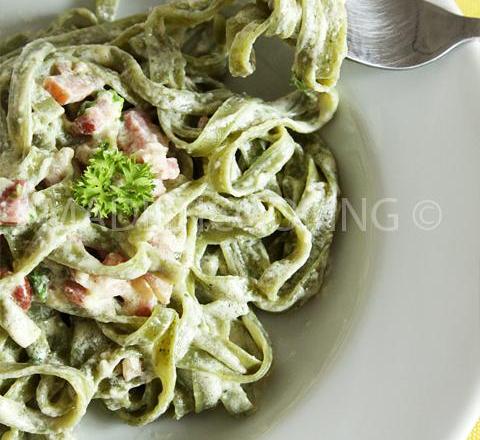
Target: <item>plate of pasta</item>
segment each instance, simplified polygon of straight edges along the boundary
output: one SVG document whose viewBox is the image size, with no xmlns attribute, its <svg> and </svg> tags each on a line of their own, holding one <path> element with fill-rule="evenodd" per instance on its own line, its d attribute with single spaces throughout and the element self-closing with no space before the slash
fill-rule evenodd
<svg viewBox="0 0 480 440">
<path fill-rule="evenodd" d="M 0 38 L 0 428 L 1 439 L 150 438 L 186 439 L 194 433 L 198 439 L 243 438 L 290 438 L 280 431 L 273 432 L 292 405 L 307 396 L 350 342 L 350 329 L 359 326 L 375 284 L 372 266 L 382 251 L 387 231 L 383 182 L 374 151 L 375 128 L 358 109 L 356 87 L 363 77 L 349 64 L 339 94 L 337 85 L 346 51 L 347 20 L 343 0 L 302 1 L 280 0 L 251 2 L 216 0 L 123 3 L 112 0 L 85 3 L 54 0 L 37 5 L 25 0 L 5 7 Z M 362 227 L 356 220 L 365 200 L 374 205 L 371 218 Z M 337 429 L 325 428 L 325 438 L 345 439 Z M 303 438 L 312 438 L 318 427 L 302 430 Z M 332 398 L 332 390 L 317 393 Z M 376 439 L 370 430 L 363 438 Z"/>
</svg>

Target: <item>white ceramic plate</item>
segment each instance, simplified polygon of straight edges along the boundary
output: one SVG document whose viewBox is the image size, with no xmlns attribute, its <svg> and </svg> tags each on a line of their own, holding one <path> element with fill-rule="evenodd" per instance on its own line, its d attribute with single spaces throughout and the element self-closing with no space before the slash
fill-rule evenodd
<svg viewBox="0 0 480 440">
<path fill-rule="evenodd" d="M 337 117 L 325 134 L 338 159 L 344 198 L 345 214 L 335 241 L 331 273 L 322 295 L 309 302 L 304 308 L 278 316 L 261 316 L 274 341 L 276 360 L 271 374 L 258 391 L 258 412 L 250 418 L 232 419 L 220 411 L 186 418 L 179 423 L 165 419 L 144 428 L 129 428 L 97 406 L 93 408 L 78 430 L 80 440 L 126 439 L 269 440 L 311 439 L 344 440 L 463 440 L 480 412 L 480 330 L 479 326 L 480 220 L 480 45 L 471 44 L 455 51 L 446 58 L 424 69 L 398 73 L 370 69 L 349 62 L 345 64 L 340 88 L 343 100 Z M 281 96 L 287 84 L 289 56 L 283 47 L 262 41 L 258 55 L 260 72 L 246 82 L 233 81 L 233 85 L 267 97 Z M 0 35 L 45 20 L 65 8 L 82 4 L 72 0 L 0 0 Z M 129 11 L 147 9 L 154 1 L 128 1 Z M 348 205 L 357 210 L 357 222 Z"/>
</svg>

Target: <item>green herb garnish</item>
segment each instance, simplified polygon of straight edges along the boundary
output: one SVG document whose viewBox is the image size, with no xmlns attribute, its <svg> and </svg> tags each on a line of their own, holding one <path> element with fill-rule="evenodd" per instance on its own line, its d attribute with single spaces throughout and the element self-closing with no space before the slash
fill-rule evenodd
<svg viewBox="0 0 480 440">
<path fill-rule="evenodd" d="M 28 275 L 28 279 L 35 293 L 42 302 L 46 302 L 48 295 L 48 290 L 50 279 L 51 274 L 49 270 L 45 268 L 38 266 Z"/>
<path fill-rule="evenodd" d="M 153 202 L 154 176 L 149 165 L 137 163 L 130 157 L 104 143 L 99 148 L 91 158 L 83 176 L 74 184 L 73 193 L 75 201 L 81 206 L 90 210 L 93 215 L 100 218 L 106 218 L 111 215 L 115 215 L 131 217 L 136 214 L 148 204 Z"/>
<path fill-rule="evenodd" d="M 308 92 L 309 90 L 309 89 L 305 83 L 294 75 L 293 74 L 289 83 L 297 89 L 303 92 Z"/>
<path fill-rule="evenodd" d="M 118 94 L 114 89 L 107 91 L 110 92 L 112 95 L 112 101 L 115 103 L 121 103 L 123 107 L 124 99 L 124 98 Z"/>
</svg>

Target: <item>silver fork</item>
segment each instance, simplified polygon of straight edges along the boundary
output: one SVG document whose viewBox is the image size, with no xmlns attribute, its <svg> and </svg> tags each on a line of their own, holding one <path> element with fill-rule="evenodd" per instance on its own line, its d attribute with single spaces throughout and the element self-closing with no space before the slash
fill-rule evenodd
<svg viewBox="0 0 480 440">
<path fill-rule="evenodd" d="M 480 19 L 468 18 L 451 13 L 437 6 L 422 0 L 346 0 L 349 21 L 348 40 L 349 47 L 348 57 L 353 60 L 371 66 L 392 69 L 407 69 L 424 65 L 437 59 L 461 43 L 480 37 Z"/>
</svg>

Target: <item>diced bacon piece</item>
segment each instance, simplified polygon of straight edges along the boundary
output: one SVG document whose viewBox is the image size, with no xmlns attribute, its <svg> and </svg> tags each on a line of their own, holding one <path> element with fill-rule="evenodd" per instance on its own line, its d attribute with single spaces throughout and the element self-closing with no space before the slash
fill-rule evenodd
<svg viewBox="0 0 480 440">
<path fill-rule="evenodd" d="M 100 92 L 97 99 L 93 102 L 91 106 L 87 108 L 83 114 L 75 119 L 73 127 L 75 133 L 83 135 L 94 135 L 100 133 L 120 119 L 121 113 L 123 106 L 123 99 L 113 91 L 107 91 L 103 92 Z"/>
<path fill-rule="evenodd" d="M 64 291 L 71 302 L 86 309 L 93 313 L 101 311 L 106 314 L 113 313 L 119 306 L 115 299 L 121 298 L 121 312 L 127 315 L 142 316 L 147 317 L 151 315 L 154 308 L 159 302 L 165 305 L 169 303 L 173 288 L 172 284 L 167 281 L 157 274 L 148 273 L 140 277 L 130 281 L 101 276 L 95 276 L 77 271 L 72 271 L 73 278 L 65 283 Z M 103 264 L 113 267 L 126 261 L 124 256 L 116 252 L 111 252 L 104 257 Z"/>
<path fill-rule="evenodd" d="M 78 63 L 74 70 L 66 63 L 60 63 L 56 65 L 59 75 L 48 76 L 44 81 L 44 87 L 60 105 L 64 105 L 82 101 L 94 92 L 102 89 L 104 85 L 104 81 L 89 74 L 86 67 L 83 63 Z"/>
<path fill-rule="evenodd" d="M 153 171 L 155 172 L 158 168 L 157 164 L 162 164 L 166 157 L 168 149 L 160 143 L 156 142 L 151 142 L 146 144 L 140 149 L 127 153 L 135 158 L 137 162 L 142 163 L 147 163 L 151 165 Z"/>
<path fill-rule="evenodd" d="M 160 143 L 165 149 L 168 145 L 168 139 L 164 136 L 156 125 L 152 123 L 148 115 L 140 109 L 134 109 L 126 111 L 123 115 L 124 124 L 120 132 L 118 139 L 119 148 L 126 152 L 128 155 L 140 150 L 144 149 L 147 144 L 154 143 Z"/>
<path fill-rule="evenodd" d="M 169 289 L 161 284 L 161 279 L 155 286 L 155 276 L 148 273 L 130 282 L 130 284 L 133 288 L 135 292 L 135 297 L 124 296 L 125 306 L 127 313 L 139 316 L 150 316 L 153 309 L 157 302 L 155 296 L 160 299 L 157 293 L 161 288 L 164 293 L 163 297 L 168 294 L 167 291 Z M 102 264 L 113 266 L 120 264 L 126 261 L 125 257 L 118 253 L 112 252 L 107 255 Z"/>
<path fill-rule="evenodd" d="M 104 276 L 97 276 L 78 271 L 72 271 L 73 282 L 77 285 L 74 289 L 74 293 L 72 301 L 89 312 L 94 316 L 98 314 L 114 315 L 116 310 L 117 304 L 115 298 L 125 298 L 133 295 L 133 291 L 128 281 Z M 81 301 L 75 301 L 77 297 Z"/>
<path fill-rule="evenodd" d="M 32 301 L 33 292 L 30 283 L 26 277 L 22 284 L 16 287 L 12 294 L 12 296 L 15 301 L 23 310 L 28 311 L 30 308 Z"/>
<path fill-rule="evenodd" d="M 132 315 L 140 317 L 150 317 L 153 311 L 153 306 L 149 305 L 151 304 L 145 304 L 147 305 L 142 305 L 137 308 L 132 314 Z"/>
<path fill-rule="evenodd" d="M 176 179 L 180 172 L 177 160 L 174 158 L 166 158 L 167 149 L 158 143 L 151 143 L 146 145 L 144 149 L 131 153 L 137 162 L 149 164 L 153 172 L 159 179 L 164 180 Z"/>
<path fill-rule="evenodd" d="M 177 178 L 180 173 L 180 171 L 178 163 L 176 158 L 166 158 L 164 161 L 164 166 L 159 170 L 159 174 L 158 175 L 160 179 L 165 180 L 169 180 Z"/>
<path fill-rule="evenodd" d="M 12 181 L 3 186 L 3 190 L 0 195 L 0 225 L 14 225 L 26 223 L 29 215 L 29 202 L 27 190 L 27 182 L 24 180 L 17 180 Z"/>
<path fill-rule="evenodd" d="M 77 282 L 72 280 L 66 280 L 64 286 L 64 292 L 69 301 L 74 304 L 80 307 L 84 305 L 85 299 L 87 295 L 87 289 L 83 286 Z"/>
<path fill-rule="evenodd" d="M 111 315 L 115 314 L 115 310 L 120 306 L 123 314 L 131 316 L 150 316 L 154 308 L 158 301 L 150 285 L 145 281 L 143 277 L 130 281 L 117 279 L 104 276 L 95 276 L 80 272 L 75 271 L 73 275 L 74 280 L 67 281 L 64 290 L 69 301 L 85 309 L 94 315 L 100 313 Z M 119 298 L 123 299 L 120 304 L 115 300 Z"/>
<path fill-rule="evenodd" d="M 207 124 L 209 120 L 209 117 L 204 115 L 205 116 L 200 117 L 197 123 L 197 126 L 198 128 L 203 130 Z"/>
<path fill-rule="evenodd" d="M 132 380 L 142 375 L 142 365 L 140 359 L 137 357 L 127 357 L 122 362 L 122 373 L 124 378 L 127 382 Z"/>
<path fill-rule="evenodd" d="M 24 278 L 22 282 L 12 290 L 11 296 L 16 303 L 25 311 L 29 310 L 32 302 L 33 292 L 31 285 L 27 278 Z M 4 267 L 0 267 L 0 279 L 12 274 L 13 273 Z"/>
<path fill-rule="evenodd" d="M 133 315 L 140 316 L 150 316 L 154 308 L 157 303 L 157 299 L 155 294 L 150 284 L 146 281 L 145 276 L 129 281 L 131 285 L 136 293 L 136 298 L 131 298 L 131 302 L 126 302 L 126 312 Z"/>
<path fill-rule="evenodd" d="M 165 280 L 161 276 L 150 273 L 148 273 L 143 276 L 148 284 L 149 284 L 157 298 L 160 303 L 165 305 L 169 304 L 171 297 L 173 289 L 172 284 Z"/>
<path fill-rule="evenodd" d="M 118 138 L 118 144 L 119 148 L 128 154 L 133 156 L 137 162 L 149 164 L 154 174 L 161 180 L 169 180 L 174 179 L 178 176 L 180 172 L 177 160 L 174 158 L 167 158 L 168 148 L 168 139 L 161 132 L 158 126 L 153 124 L 146 113 L 138 109 L 133 109 L 124 113 L 124 124 L 120 131 Z"/>
<path fill-rule="evenodd" d="M 97 111 L 93 114 L 87 116 L 83 115 L 75 120 L 74 125 L 74 129 L 75 133 L 79 134 L 88 135 L 92 135 L 103 126 L 104 122 L 102 115 L 102 113 Z"/>
<path fill-rule="evenodd" d="M 46 78 L 43 85 L 45 89 L 59 104 L 64 105 L 73 102 L 78 98 L 78 101 L 82 100 L 91 93 L 90 88 L 85 96 L 80 92 L 81 90 L 79 86 L 80 81 L 74 81 L 71 74 L 68 76 L 51 76 Z M 76 93 L 80 93 L 79 96 L 73 94 Z"/>
</svg>

